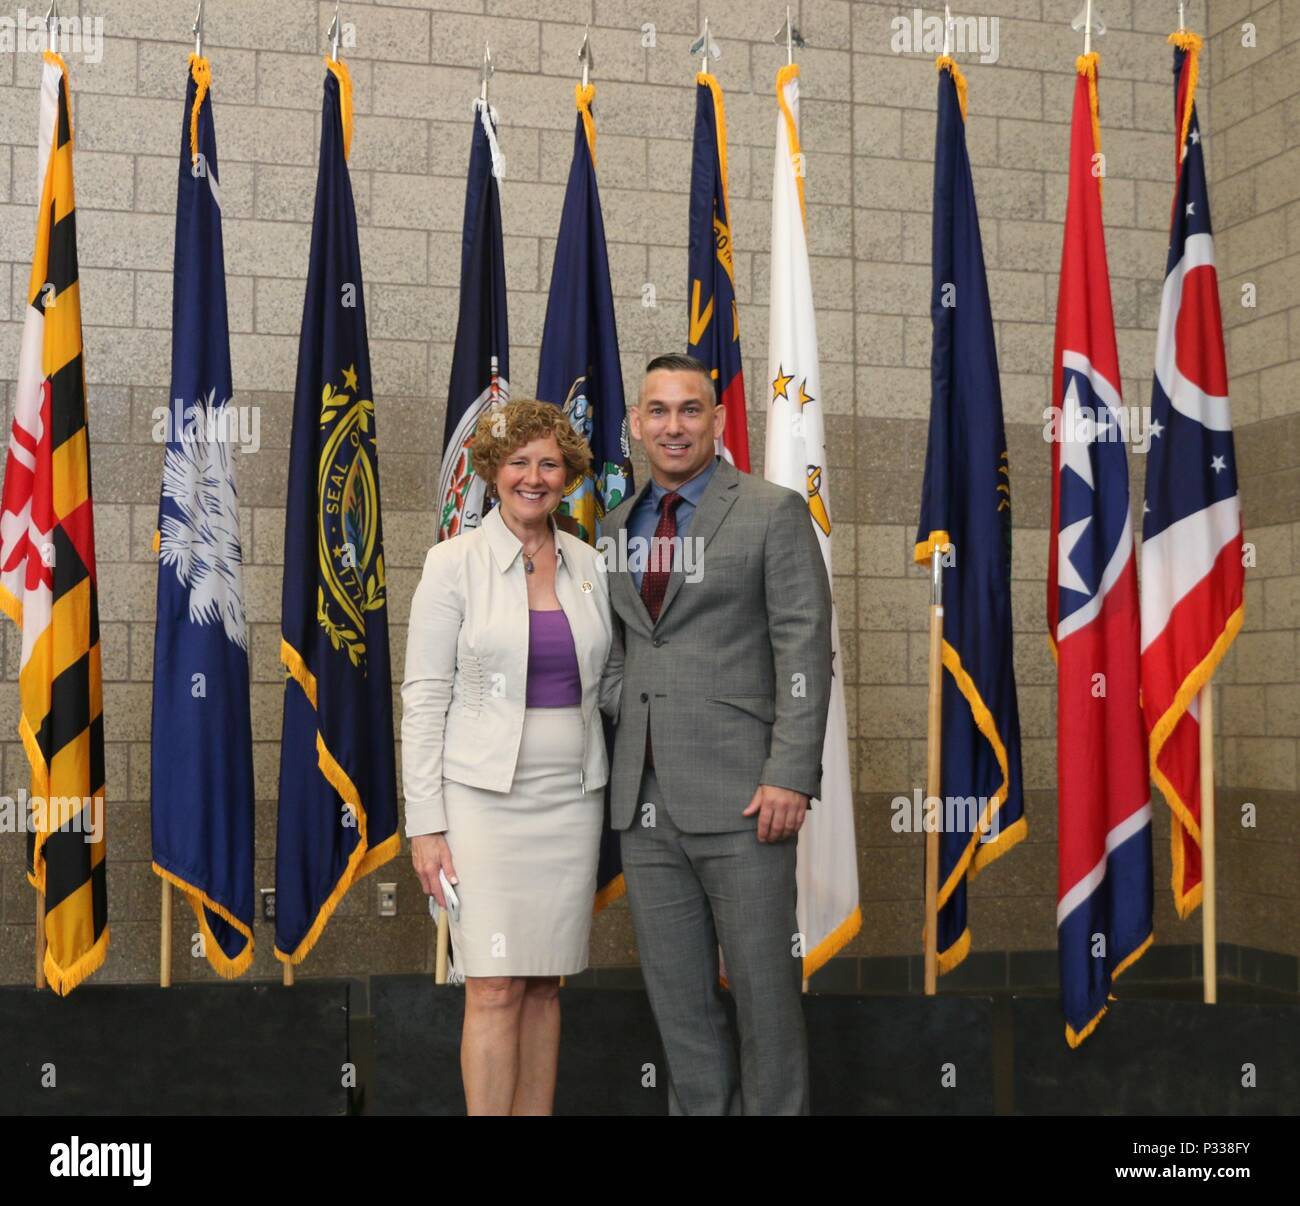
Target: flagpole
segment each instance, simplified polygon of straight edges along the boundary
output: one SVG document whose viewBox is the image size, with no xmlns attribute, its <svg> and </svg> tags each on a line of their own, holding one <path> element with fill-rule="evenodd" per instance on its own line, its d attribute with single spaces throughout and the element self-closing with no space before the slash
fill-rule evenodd
<svg viewBox="0 0 1300 1206">
<path fill-rule="evenodd" d="M 1206 1004 L 1217 1004 L 1216 880 L 1215 827 L 1212 682 L 1205 683 L 1198 695 L 1201 810 L 1202 901 L 1203 997 Z"/>
<path fill-rule="evenodd" d="M 166 988 L 171 986 L 172 959 L 172 892 L 170 882 L 163 878 L 162 883 L 160 934 L 160 987 Z"/>
<path fill-rule="evenodd" d="M 46 947 L 45 934 L 45 894 L 39 890 L 36 894 L 35 970 L 35 988 L 39 990 L 46 988 L 46 980 L 44 970 L 44 960 Z"/>
<path fill-rule="evenodd" d="M 940 804 L 941 774 L 943 597 L 942 592 L 942 552 L 936 543 L 931 554 L 931 594 L 929 640 L 929 685 L 927 747 L 927 774 L 925 824 L 925 916 L 924 995 L 935 995 L 937 988 L 937 908 L 940 828 L 943 811 Z"/>
</svg>

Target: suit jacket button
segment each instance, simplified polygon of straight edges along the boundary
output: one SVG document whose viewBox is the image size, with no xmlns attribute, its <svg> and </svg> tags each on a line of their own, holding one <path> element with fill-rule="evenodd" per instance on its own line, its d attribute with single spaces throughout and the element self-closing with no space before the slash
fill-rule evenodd
<svg viewBox="0 0 1300 1206">
<path fill-rule="evenodd" d="M 649 697 L 647 693 L 644 692 L 640 694 L 640 701 L 647 704 Z"/>
<path fill-rule="evenodd" d="M 665 643 L 663 639 L 659 638 L 654 638 L 653 644 L 655 648 L 661 647 Z"/>
</svg>

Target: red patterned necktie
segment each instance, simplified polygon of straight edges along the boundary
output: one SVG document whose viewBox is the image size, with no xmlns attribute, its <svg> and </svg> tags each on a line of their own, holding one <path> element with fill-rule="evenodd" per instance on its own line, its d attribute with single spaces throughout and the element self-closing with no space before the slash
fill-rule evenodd
<svg viewBox="0 0 1300 1206">
<path fill-rule="evenodd" d="M 651 546 L 647 566 L 642 576 L 641 595 L 652 621 L 657 621 L 662 607 L 672 566 L 674 544 L 677 533 L 675 514 L 676 506 L 684 500 L 679 493 L 670 490 L 660 500 L 661 513 Z"/>
</svg>

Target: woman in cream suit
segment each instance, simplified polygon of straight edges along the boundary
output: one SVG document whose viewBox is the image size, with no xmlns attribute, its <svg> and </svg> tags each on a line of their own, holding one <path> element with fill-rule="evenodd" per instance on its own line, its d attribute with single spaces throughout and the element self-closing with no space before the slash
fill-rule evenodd
<svg viewBox="0 0 1300 1206">
<path fill-rule="evenodd" d="M 597 698 L 612 635 L 604 562 L 594 548 L 557 527 L 552 516 L 568 483 L 588 469 L 591 450 L 554 405 L 524 399 L 487 412 L 478 424 L 472 447 L 473 464 L 499 501 L 478 526 L 431 548 L 412 604 L 403 688 L 402 752 L 407 834 L 422 887 L 446 907 L 438 872 L 443 870 L 459 897 L 459 918 L 450 922 L 455 958 L 467 981 L 460 1065 L 470 1114 L 546 1114 L 552 1109 L 560 1030 L 558 978 L 586 969 L 608 765 Z"/>
</svg>

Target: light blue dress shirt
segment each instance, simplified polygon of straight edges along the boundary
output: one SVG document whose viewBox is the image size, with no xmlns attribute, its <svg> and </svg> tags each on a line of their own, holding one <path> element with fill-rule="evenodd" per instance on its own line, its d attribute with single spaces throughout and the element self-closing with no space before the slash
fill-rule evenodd
<svg viewBox="0 0 1300 1206">
<path fill-rule="evenodd" d="M 669 491 L 653 479 L 635 507 L 626 525 L 629 541 L 645 542 L 647 549 L 656 529 L 660 516 L 660 501 Z M 683 537 L 688 533 L 695 512 L 720 458 L 715 455 L 714 459 L 694 477 L 675 490 L 682 498 L 675 511 L 678 538 Z M 631 571 L 637 592 L 640 593 L 643 571 L 639 568 Z"/>
</svg>

